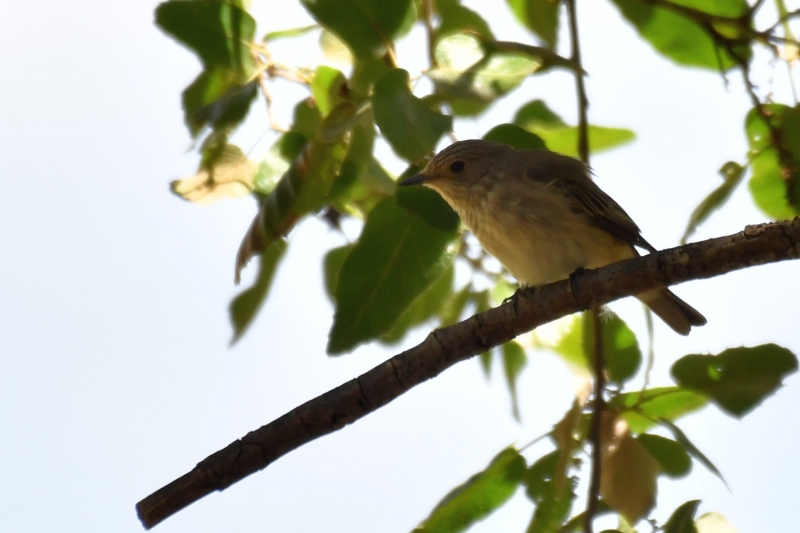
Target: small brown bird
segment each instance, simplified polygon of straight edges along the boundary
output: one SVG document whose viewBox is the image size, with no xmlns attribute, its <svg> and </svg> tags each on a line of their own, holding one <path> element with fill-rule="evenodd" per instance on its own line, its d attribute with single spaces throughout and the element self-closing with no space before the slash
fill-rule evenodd
<svg viewBox="0 0 800 533">
<path fill-rule="evenodd" d="M 497 258 L 522 286 L 537 286 L 565 279 L 579 268 L 593 269 L 640 255 L 633 246 L 656 251 L 641 235 L 638 227 L 621 207 L 592 181 L 588 167 L 576 159 L 544 150 L 519 150 L 503 144 L 479 140 L 467 140 L 452 144 L 434 157 L 420 174 L 403 180 L 399 185 L 424 185 L 435 190 L 450 204 L 488 252 Z M 687 335 L 692 327 L 706 324 L 706 317 L 665 288 L 645 292 L 636 296 L 677 333 Z"/>
</svg>

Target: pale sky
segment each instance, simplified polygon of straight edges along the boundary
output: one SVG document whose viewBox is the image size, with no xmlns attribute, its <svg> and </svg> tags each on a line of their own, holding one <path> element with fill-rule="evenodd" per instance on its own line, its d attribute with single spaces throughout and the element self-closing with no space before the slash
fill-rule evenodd
<svg viewBox="0 0 800 533">
<path fill-rule="evenodd" d="M 0 246 L 4 257 L 0 288 L 0 425 L 3 429 L 0 506 L 4 532 L 139 532 L 134 504 L 235 439 L 374 366 L 402 349 L 369 344 L 344 357 L 328 358 L 324 352 L 333 309 L 322 288 L 322 254 L 345 240 L 314 217 L 291 232 L 289 249 L 268 302 L 249 333 L 231 350 L 227 305 L 237 290 L 232 284 L 234 255 L 257 206 L 252 200 L 223 201 L 208 208 L 191 205 L 168 193 L 168 182 L 193 172 L 198 160 L 183 122 L 179 93 L 199 72 L 199 62 L 152 25 L 154 2 L 45 2 L 8 4 L 0 21 L 0 143 Z M 412 530 L 448 491 L 480 469 L 506 445 L 526 443 L 550 429 L 570 406 L 575 381 L 562 362 L 548 353 L 534 353 L 519 385 L 523 425 L 512 420 L 507 390 L 498 371 L 487 384 L 476 360 L 462 363 L 350 427 L 305 446 L 222 493 L 214 493 L 156 527 L 157 532 L 341 531 L 394 533 Z M 741 123 L 749 105 L 736 72 L 727 87 L 715 73 L 679 68 L 654 54 L 606 2 L 579 2 L 592 123 L 634 129 L 637 142 L 592 159 L 599 184 L 632 215 L 650 242 L 660 248 L 676 246 L 692 208 L 720 182 L 716 170 L 728 159 L 744 161 L 746 145 Z M 788 531 L 795 523 L 800 381 L 792 375 L 784 388 L 740 422 L 711 407 L 678 423 L 724 474 L 731 491 L 697 463 L 688 480 L 659 482 L 661 505 L 653 515 L 663 521 L 684 500 L 702 498 L 700 513 L 719 511 L 740 531 Z M 798 352 L 796 263 L 782 263 L 679 286 L 675 291 L 705 314 L 710 323 L 684 339 L 657 323 L 654 383 L 667 385 L 670 364 L 686 353 L 717 353 L 726 347 L 774 342 Z M 478 122 L 458 122 L 458 138 L 479 137 L 496 123 L 509 121 L 520 104 L 540 97 L 571 122 L 575 115 L 573 80 L 567 73 L 532 78 Z M 700 229 L 694 240 L 730 234 L 765 219 L 742 186 L 727 206 Z M 304 11 L 293 3 L 253 0 L 259 33 L 310 23 Z M 534 508 L 520 491 L 510 503 L 471 532 L 524 531 Z M 255 158 L 271 141 L 261 100 L 235 140 Z M 783 64 L 756 72 L 762 90 L 791 105 Z M 274 55 L 308 65 L 318 59 L 313 38 L 274 46 Z M 489 9 L 497 36 L 533 42 L 501 9 Z M 646 341 L 641 305 L 631 299 L 611 305 Z M 278 115 L 285 121 L 302 91 L 280 82 L 274 91 Z M 421 55 L 420 48 L 407 42 L 399 46 L 400 63 Z M 544 443 L 525 452 L 530 460 L 550 451 Z M 428 329 L 413 331 L 404 347 L 422 341 Z M 469 2 L 480 11 L 489 2 Z M 422 37 L 418 27 L 406 41 Z"/>
</svg>

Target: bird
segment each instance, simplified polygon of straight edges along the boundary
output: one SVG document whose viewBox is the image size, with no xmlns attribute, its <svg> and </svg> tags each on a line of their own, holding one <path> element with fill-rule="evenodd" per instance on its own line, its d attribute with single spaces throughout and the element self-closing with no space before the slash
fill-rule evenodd
<svg viewBox="0 0 800 533">
<path fill-rule="evenodd" d="M 640 256 L 637 247 L 652 252 L 658 251 L 642 237 L 640 229 L 623 209 L 592 180 L 590 167 L 577 159 L 550 151 L 517 149 L 502 143 L 475 139 L 455 142 L 434 156 L 420 173 L 398 182 L 400 186 L 423 185 L 436 191 L 458 214 L 465 225 L 477 238 L 484 249 L 498 260 L 522 287 L 535 287 L 569 278 L 575 272 L 582 269 L 596 269 L 618 261 Z M 706 325 L 706 318 L 666 287 L 641 293 L 635 296 L 678 334 L 688 335 L 692 327 Z"/>
</svg>

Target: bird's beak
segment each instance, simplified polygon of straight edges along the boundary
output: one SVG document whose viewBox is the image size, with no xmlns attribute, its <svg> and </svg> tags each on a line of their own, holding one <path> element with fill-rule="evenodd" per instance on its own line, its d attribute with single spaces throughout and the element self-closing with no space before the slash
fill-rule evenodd
<svg viewBox="0 0 800 533">
<path fill-rule="evenodd" d="M 423 184 L 430 179 L 429 177 L 422 173 L 406 178 L 396 184 L 402 186 L 412 186 L 419 185 Z"/>
</svg>

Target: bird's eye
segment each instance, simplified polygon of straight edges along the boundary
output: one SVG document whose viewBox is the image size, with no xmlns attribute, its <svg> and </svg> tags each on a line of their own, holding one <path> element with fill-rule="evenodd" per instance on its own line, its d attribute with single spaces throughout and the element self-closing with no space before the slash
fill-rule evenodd
<svg viewBox="0 0 800 533">
<path fill-rule="evenodd" d="M 450 170 L 455 173 L 459 173 L 460 172 L 465 168 L 465 164 L 464 161 L 458 160 L 453 162 L 450 166 Z"/>
</svg>

